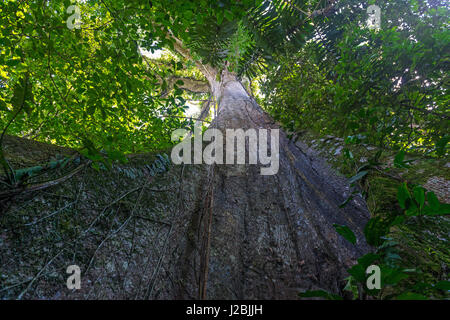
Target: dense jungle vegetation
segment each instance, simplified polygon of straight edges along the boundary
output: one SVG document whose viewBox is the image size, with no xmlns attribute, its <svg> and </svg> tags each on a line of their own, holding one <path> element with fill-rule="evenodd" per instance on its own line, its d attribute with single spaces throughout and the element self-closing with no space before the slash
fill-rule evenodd
<svg viewBox="0 0 450 320">
<path fill-rule="evenodd" d="M 342 291 L 338 292 L 317 288 L 298 292 L 298 298 L 353 299 L 448 299 L 450 254 L 448 250 L 450 201 L 449 127 L 450 7 L 446 0 L 357 1 L 353 0 L 222 0 L 218 1 L 192 0 L 89 0 L 74 2 L 67 0 L 1 0 L 0 5 L 0 224 L 4 232 L 11 229 L 8 211 L 12 203 L 26 203 L 20 197 L 25 193 L 29 196 L 64 183 L 80 172 L 76 165 L 83 163 L 99 175 L 109 175 L 112 169 L 132 162 L 141 154 L 152 154 L 154 174 L 164 174 L 169 167 L 167 154 L 177 141 L 170 140 L 175 129 L 193 130 L 195 123 L 202 123 L 204 130 L 218 119 L 217 112 L 226 99 L 226 93 L 218 93 L 230 77 L 243 85 L 250 96 L 285 131 L 290 142 L 302 142 L 321 153 L 322 157 L 349 180 L 350 191 L 338 206 L 345 211 L 355 197 L 363 196 L 371 217 L 363 229 L 363 235 L 371 250 L 358 258 L 348 272 Z M 48 162 L 35 159 L 25 146 L 15 153 L 6 147 L 6 140 L 18 137 L 66 148 L 76 153 L 50 158 Z M 368 289 L 366 269 L 375 264 L 381 269 L 381 289 Z M 334 224 L 335 232 L 353 246 L 358 246 L 356 231 L 346 225 Z M 2 252 L 0 247 L 0 295 L 16 284 L 7 281 L 7 272 L 2 270 Z"/>
</svg>

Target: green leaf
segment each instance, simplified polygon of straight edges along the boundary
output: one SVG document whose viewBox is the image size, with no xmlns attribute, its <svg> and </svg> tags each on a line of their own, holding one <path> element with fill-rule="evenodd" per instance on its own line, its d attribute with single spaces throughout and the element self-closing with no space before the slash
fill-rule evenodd
<svg viewBox="0 0 450 320">
<path fill-rule="evenodd" d="M 356 264 L 351 268 L 346 271 L 355 278 L 358 282 L 363 283 L 366 281 L 366 274 L 365 272 L 366 268 L 359 264 Z"/>
<path fill-rule="evenodd" d="M 231 11 L 227 10 L 226 9 L 224 14 L 226 19 L 231 22 L 232 20 L 233 22 L 234 17 L 233 13 Z"/>
<path fill-rule="evenodd" d="M 447 145 L 450 140 L 450 135 L 447 134 L 438 141 L 435 145 L 436 154 L 439 156 L 443 156 L 445 154 Z"/>
<path fill-rule="evenodd" d="M 333 224 L 334 227 L 337 232 L 347 240 L 353 244 L 356 244 L 356 237 L 352 230 L 349 227 L 342 225 Z"/>
<path fill-rule="evenodd" d="M 95 113 L 96 109 L 96 105 L 92 105 L 88 107 L 87 112 L 89 115 L 93 116 Z"/>
<path fill-rule="evenodd" d="M 386 266 L 381 266 L 382 285 L 395 285 L 402 280 L 407 278 L 410 276 L 398 269 L 390 268 Z"/>
<path fill-rule="evenodd" d="M 372 253 L 369 253 L 357 259 L 358 263 L 359 264 L 361 265 L 363 269 L 367 269 L 367 267 L 373 264 L 376 260 L 380 258 L 380 255 Z"/>
<path fill-rule="evenodd" d="M 354 156 L 352 152 L 350 150 L 346 149 L 344 149 L 344 155 L 347 159 L 354 160 Z"/>
<path fill-rule="evenodd" d="M 339 208 L 342 208 L 346 206 L 353 198 L 353 194 L 351 195 L 343 202 L 339 205 Z"/>
<path fill-rule="evenodd" d="M 371 219 L 370 219 L 364 228 L 364 233 L 367 243 L 374 246 L 378 246 L 382 244 L 384 240 L 381 238 L 386 235 L 389 230 L 390 222 L 381 218 L 382 217 L 375 217 Z"/>
<path fill-rule="evenodd" d="M 13 97 L 11 99 L 11 103 L 13 106 L 15 111 L 18 112 L 19 110 L 27 112 L 29 114 L 31 113 L 31 109 L 30 104 L 33 100 L 32 86 L 29 80 L 28 72 L 14 87 L 13 93 Z"/>
<path fill-rule="evenodd" d="M 20 59 L 11 59 L 6 61 L 6 65 L 7 65 L 11 67 L 17 66 L 20 62 Z"/>
<path fill-rule="evenodd" d="M 425 201 L 425 190 L 424 188 L 420 186 L 416 186 L 413 190 L 414 198 L 419 205 L 419 208 L 422 209 L 424 205 Z"/>
<path fill-rule="evenodd" d="M 398 191 L 397 196 L 400 207 L 404 209 L 407 209 L 409 203 L 408 199 L 409 201 L 411 198 L 411 196 L 407 187 L 406 182 L 404 182 L 398 189 Z"/>
<path fill-rule="evenodd" d="M 6 111 L 8 110 L 6 104 L 6 102 L 2 100 L 0 100 L 0 110 L 2 111 Z"/>
<path fill-rule="evenodd" d="M 401 215 L 397 216 L 396 216 L 391 223 L 390 226 L 394 226 L 402 224 L 405 222 L 405 217 Z"/>
<path fill-rule="evenodd" d="M 411 201 L 407 207 L 405 214 L 408 216 L 415 216 L 419 214 L 420 213 L 419 208 L 416 204 L 415 202 Z"/>
<path fill-rule="evenodd" d="M 368 171 L 362 171 L 360 172 L 354 176 L 349 179 L 349 183 L 351 184 L 361 179 L 368 174 Z"/>
<path fill-rule="evenodd" d="M 440 203 L 436 196 L 434 192 L 430 191 L 431 192 L 427 192 L 427 201 L 430 206 L 431 209 L 437 211 L 439 210 L 440 204 Z"/>
<path fill-rule="evenodd" d="M 358 299 L 358 288 L 356 284 L 356 280 L 352 277 L 354 276 L 350 276 L 344 279 L 344 280 L 348 281 L 347 282 L 345 287 L 344 288 L 345 291 L 349 291 L 352 292 L 353 298 L 354 300 Z"/>
<path fill-rule="evenodd" d="M 217 22 L 220 26 L 222 24 L 224 17 L 224 13 L 223 11 L 219 11 L 218 13 L 217 11 Z"/>
<path fill-rule="evenodd" d="M 405 156 L 405 152 L 406 151 L 402 150 L 395 156 L 394 161 L 394 166 L 398 168 L 405 168 L 409 167 L 405 162 L 404 160 Z"/>
<path fill-rule="evenodd" d="M 441 203 L 440 207 L 439 214 L 446 214 L 444 215 L 450 214 L 450 204 L 445 203 Z"/>
<path fill-rule="evenodd" d="M 401 151 L 397 153 L 394 159 L 394 163 L 401 164 L 404 160 L 405 155 L 405 151 L 403 150 L 401 150 Z"/>
</svg>

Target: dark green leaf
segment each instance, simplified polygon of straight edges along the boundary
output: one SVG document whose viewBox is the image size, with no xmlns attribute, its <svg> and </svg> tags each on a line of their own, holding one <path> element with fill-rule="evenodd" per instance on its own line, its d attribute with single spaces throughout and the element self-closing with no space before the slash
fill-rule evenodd
<svg viewBox="0 0 450 320">
<path fill-rule="evenodd" d="M 397 196 L 400 207 L 404 209 L 407 209 L 408 205 L 408 200 L 412 199 L 411 198 L 411 196 L 407 187 L 406 183 L 403 183 L 398 189 L 398 191 Z"/>
<path fill-rule="evenodd" d="M 334 227 L 337 232 L 347 240 L 353 244 L 356 244 L 356 237 L 352 230 L 349 227 L 342 225 L 333 224 Z"/>
<path fill-rule="evenodd" d="M 354 176 L 349 179 L 349 183 L 351 184 L 361 179 L 368 174 L 368 171 L 362 171 L 360 172 Z"/>
</svg>

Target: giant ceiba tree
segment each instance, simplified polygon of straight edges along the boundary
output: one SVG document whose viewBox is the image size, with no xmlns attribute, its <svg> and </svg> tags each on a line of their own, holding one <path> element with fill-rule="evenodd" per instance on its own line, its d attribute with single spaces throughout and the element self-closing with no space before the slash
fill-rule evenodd
<svg viewBox="0 0 450 320">
<path fill-rule="evenodd" d="M 29 130 L 20 130 L 21 134 L 81 149 L 92 160 L 105 162 L 122 158 L 124 153 L 160 149 L 170 145 L 170 132 L 177 128 L 189 127 L 192 123 L 184 117 L 185 101 L 184 92 L 207 95 L 198 121 L 203 121 L 213 110 L 216 114 L 210 126 L 220 129 L 278 129 L 278 125 L 259 107 L 240 80 L 262 74 L 282 51 L 293 50 L 310 38 L 315 20 L 333 12 L 338 1 L 266 0 L 207 1 L 87 0 L 79 3 L 81 24 L 77 27 L 70 1 L 5 1 L 1 7 L 0 41 L 3 45 L 0 60 L 6 64 L 0 71 L 0 97 L 1 119 L 5 130 L 17 131 L 27 123 Z M 280 169 L 276 175 L 262 176 L 258 165 L 205 165 L 205 174 L 198 177 L 198 208 L 191 213 L 180 245 L 182 254 L 173 258 L 171 266 L 179 280 L 176 285 L 167 286 L 166 298 L 295 298 L 300 290 L 321 289 L 337 293 L 341 291 L 347 268 L 354 264 L 356 258 L 368 250 L 361 230 L 369 216 L 363 200 L 356 198 L 343 209 L 339 206 L 350 192 L 345 182 L 333 174 L 315 157 L 281 131 L 279 155 Z M 354 246 L 336 233 L 333 224 L 346 225 L 355 231 L 358 246 Z M 142 54 L 143 50 L 152 51 L 163 49 L 173 52 L 173 59 L 155 59 Z M 2 164 L 8 173 L 7 160 L 2 155 Z M 67 19 L 76 26 L 71 30 L 66 24 Z M 182 74 L 190 69 L 188 76 Z"/>
</svg>

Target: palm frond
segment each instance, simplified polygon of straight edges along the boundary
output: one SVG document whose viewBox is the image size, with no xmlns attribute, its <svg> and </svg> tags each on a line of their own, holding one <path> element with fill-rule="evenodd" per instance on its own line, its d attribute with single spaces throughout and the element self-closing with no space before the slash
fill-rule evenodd
<svg viewBox="0 0 450 320">
<path fill-rule="evenodd" d="M 311 12 L 326 7 L 330 1 L 322 0 L 311 1 L 305 0 L 264 0 L 262 1 L 255 1 L 256 5 L 248 10 L 241 23 L 251 38 L 251 42 L 240 56 L 237 70 L 238 76 L 247 75 L 253 77 L 257 74 L 263 72 L 275 59 L 277 55 L 283 54 L 287 47 L 298 48 L 304 43 L 313 29 L 311 21 Z M 205 19 L 201 25 L 193 24 L 189 30 L 189 40 L 187 44 L 192 51 L 200 57 L 203 62 L 221 68 L 229 55 L 230 42 L 238 30 L 239 22 L 225 19 L 219 23 L 217 17 L 211 16 Z"/>
</svg>

